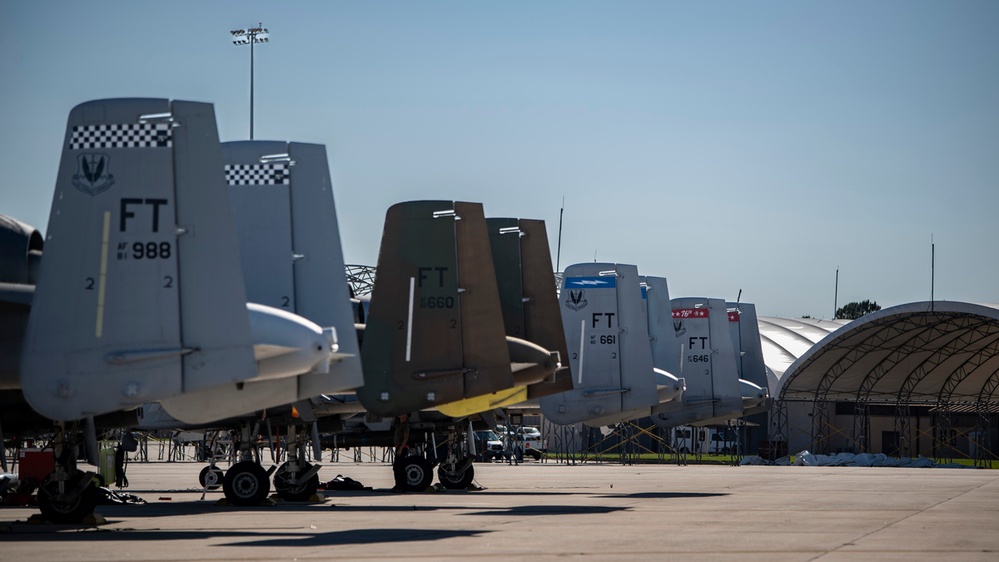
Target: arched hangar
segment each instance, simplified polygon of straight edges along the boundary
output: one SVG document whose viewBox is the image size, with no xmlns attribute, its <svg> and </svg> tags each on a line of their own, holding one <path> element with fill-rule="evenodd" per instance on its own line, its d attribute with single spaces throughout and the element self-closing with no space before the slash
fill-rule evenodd
<svg viewBox="0 0 999 562">
<path fill-rule="evenodd" d="M 868 314 L 830 333 L 793 362 L 779 381 L 772 439 L 785 440 L 794 453 L 798 446 L 818 453 L 849 452 L 880 452 L 899 457 L 920 455 L 937 458 L 969 457 L 985 463 L 997 458 L 999 394 L 999 305 L 943 301 L 908 303 Z M 794 411 L 802 411 L 808 419 L 794 420 Z"/>
</svg>

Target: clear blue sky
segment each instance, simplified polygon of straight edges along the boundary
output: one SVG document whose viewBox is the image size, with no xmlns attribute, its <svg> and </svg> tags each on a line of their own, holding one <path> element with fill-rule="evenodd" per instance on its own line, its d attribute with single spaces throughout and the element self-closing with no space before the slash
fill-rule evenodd
<svg viewBox="0 0 999 562">
<path fill-rule="evenodd" d="M 255 138 L 323 143 L 329 152 L 346 261 L 374 265 L 385 210 L 395 202 L 418 199 L 451 199 L 484 202 L 487 215 L 546 219 L 555 260 L 560 204 L 566 198 L 560 264 L 597 260 L 637 264 L 643 273 L 668 276 L 672 296 L 707 296 L 756 302 L 761 315 L 832 317 L 835 271 L 840 267 L 839 304 L 870 298 L 885 307 L 930 298 L 930 240 L 936 243 L 936 295 L 938 299 L 999 302 L 999 1 L 696 2 L 204 1 L 131 1 L 3 1 L 0 6 L 0 211 L 45 229 L 68 111 L 81 101 L 116 97 L 161 97 L 213 102 L 222 141 L 249 138 L 249 49 L 231 45 L 229 30 L 262 22 L 272 41 L 256 48 Z"/>
</svg>

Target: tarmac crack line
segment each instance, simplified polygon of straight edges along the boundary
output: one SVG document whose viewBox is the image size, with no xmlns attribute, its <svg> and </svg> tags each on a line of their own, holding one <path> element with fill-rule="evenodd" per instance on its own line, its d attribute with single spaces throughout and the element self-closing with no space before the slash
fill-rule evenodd
<svg viewBox="0 0 999 562">
<path fill-rule="evenodd" d="M 978 490 L 983 487 L 992 483 L 991 481 L 979 484 L 957 495 L 946 498 L 926 507 L 917 510 L 913 510 L 907 515 L 885 524 L 880 528 L 862 534 L 857 537 L 834 548 L 812 559 L 817 560 L 828 554 L 836 552 L 847 546 L 856 546 L 857 542 L 873 535 L 884 531 L 890 529 L 900 523 L 908 520 L 915 516 L 926 512 L 946 503 L 962 497 Z"/>
</svg>

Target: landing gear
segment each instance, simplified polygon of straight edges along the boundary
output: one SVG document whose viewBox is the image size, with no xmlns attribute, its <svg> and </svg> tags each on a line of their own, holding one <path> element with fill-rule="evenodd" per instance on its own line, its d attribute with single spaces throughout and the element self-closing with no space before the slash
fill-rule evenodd
<svg viewBox="0 0 999 562">
<path fill-rule="evenodd" d="M 319 485 L 318 472 L 322 466 L 313 465 L 305 461 L 302 452 L 306 445 L 306 434 L 298 432 L 295 425 L 290 425 L 288 429 L 287 444 L 287 462 L 281 465 L 274 474 L 274 487 L 281 499 L 288 501 L 308 501 L 318 489 Z"/>
<path fill-rule="evenodd" d="M 224 477 L 224 472 L 219 468 L 213 465 L 210 465 L 203 468 L 199 476 L 199 482 L 204 489 L 211 490 L 217 490 L 220 486 L 221 488 Z"/>
<path fill-rule="evenodd" d="M 469 452 L 474 451 L 474 444 L 468 443 L 472 433 L 470 425 L 466 431 L 462 425 L 454 423 L 449 430 L 446 446 L 446 452 L 441 460 L 438 470 L 438 478 L 444 487 L 450 489 L 465 489 L 472 483 L 474 476 L 474 470 L 472 466 L 475 457 Z"/>
<path fill-rule="evenodd" d="M 474 468 L 470 465 L 462 472 L 455 472 L 447 470 L 444 464 L 438 468 L 438 479 L 443 486 L 448 489 L 467 489 L 474 479 Z"/>
<path fill-rule="evenodd" d="M 274 474 L 274 483 L 275 489 L 281 498 L 286 501 L 307 501 L 315 494 L 319 486 L 318 468 L 306 462 L 296 463 L 299 465 L 298 470 L 292 470 L 293 462 L 288 462 L 281 465 Z"/>
<path fill-rule="evenodd" d="M 270 484 L 267 473 L 260 465 L 253 461 L 242 461 L 232 466 L 225 474 L 223 485 L 223 490 L 226 498 L 230 504 L 238 506 L 252 506 L 259 505 L 268 496 L 270 489 Z"/>
<path fill-rule="evenodd" d="M 37 501 L 42 514 L 49 522 L 61 524 L 78 523 L 88 516 L 94 513 L 97 503 L 97 486 L 93 479 L 94 474 L 85 472 L 75 469 L 68 473 L 57 468 L 55 472 L 48 475 L 41 483 L 37 495 Z"/>
<path fill-rule="evenodd" d="M 432 468 L 429 462 L 421 456 L 415 455 L 411 455 L 400 461 L 402 463 L 401 470 L 404 476 L 404 487 L 407 492 L 422 492 L 430 486 L 433 478 Z"/>
<path fill-rule="evenodd" d="M 53 442 L 55 468 L 40 484 L 37 496 L 38 504 L 44 518 L 53 523 L 79 523 L 86 517 L 94 513 L 97 503 L 97 488 L 93 472 L 84 472 L 76 468 L 76 447 L 67 436 L 64 424 L 59 422 Z M 70 434 L 75 437 L 75 427 Z"/>
</svg>

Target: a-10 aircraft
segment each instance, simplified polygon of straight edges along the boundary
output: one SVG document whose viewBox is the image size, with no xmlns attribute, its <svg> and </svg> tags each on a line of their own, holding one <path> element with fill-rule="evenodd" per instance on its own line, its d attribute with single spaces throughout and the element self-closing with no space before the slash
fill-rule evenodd
<svg viewBox="0 0 999 562">
<path fill-rule="evenodd" d="M 743 370 L 755 370 L 755 363 L 743 365 L 744 351 L 733 346 L 740 325 L 731 333 L 728 320 L 738 320 L 738 312 L 728 312 L 725 302 L 718 299 L 670 299 L 666 278 L 638 275 L 634 265 L 589 263 L 567 266 L 560 295 L 570 362 L 577 383 L 574 390 L 540 400 L 545 417 L 557 423 L 583 423 L 596 427 L 649 416 L 658 427 L 670 428 L 682 425 L 711 425 L 765 410 L 769 405 L 766 389 L 739 377 Z M 743 340 L 747 346 L 753 341 L 751 332 Z M 762 365 L 762 353 L 751 354 Z M 750 332 L 751 321 L 741 327 Z"/>
<path fill-rule="evenodd" d="M 667 343 L 658 334 L 651 339 L 649 317 L 644 297 L 646 290 L 641 284 L 637 267 L 633 265 L 608 263 L 580 263 L 565 268 L 560 297 L 561 312 L 569 353 L 569 361 L 575 384 L 571 391 L 542 398 L 539 403 L 546 418 L 558 424 L 584 423 L 596 427 L 649 416 L 658 408 L 678 398 L 684 391 L 684 381 L 665 369 L 673 365 L 654 363 L 654 347 L 656 359 L 669 358 L 669 352 L 662 352 L 659 348 Z"/>
<path fill-rule="evenodd" d="M 19 264 L 14 282 L 0 286 L 6 345 L 14 352 L 2 375 L 6 398 L 16 402 L 21 394 L 33 411 L 56 424 L 54 447 L 56 469 L 40 485 L 38 499 L 43 514 L 51 521 L 75 521 L 92 512 L 97 499 L 91 476 L 76 467 L 75 425 L 83 419 L 93 441 L 95 419 L 134 409 L 149 401 L 160 401 L 181 421 L 197 423 L 288 403 L 286 393 L 255 389 L 282 383 L 298 390 L 311 383 L 337 391 L 339 373 L 330 366 L 346 358 L 338 352 L 335 330 L 279 309 L 247 301 L 211 104 L 159 99 L 116 99 L 81 103 L 70 114 L 42 258 L 34 257 L 42 249 L 35 236 L 12 235 L 2 249 L 4 260 Z M 0 425 L 9 427 L 23 421 L 14 417 L 22 410 L 4 410 Z M 210 402 L 210 414 L 200 407 Z"/>
<path fill-rule="evenodd" d="M 197 402 L 186 396 L 178 407 L 175 399 L 161 400 L 164 411 L 188 422 L 197 415 L 199 424 L 225 422 L 240 427 L 238 462 L 223 473 L 212 464 L 200 473 L 203 484 L 210 486 L 220 480 L 227 499 L 234 505 L 257 505 L 270 491 L 268 477 L 273 473 L 275 491 L 286 500 L 304 500 L 317 490 L 319 465 L 308 464 L 303 455 L 307 435 L 299 431 L 304 422 L 314 422 L 313 401 L 324 394 L 352 391 L 364 383 L 346 280 L 337 218 L 325 149 L 322 145 L 277 141 L 240 141 L 222 143 L 221 148 L 244 281 L 248 300 L 298 315 L 324 326 L 337 327 L 340 362 L 335 365 L 336 380 L 314 373 L 297 377 L 295 381 L 265 381 L 250 383 L 241 390 L 201 394 Z M 288 427 L 286 462 L 267 472 L 252 456 L 255 440 L 262 419 Z M 256 398 L 236 412 L 221 412 L 212 406 L 218 400 L 231 401 L 250 392 Z M 155 425 L 179 427 L 180 423 L 160 418 Z M 138 428 L 150 428 L 154 422 L 144 416 Z M 260 404 L 268 404 L 265 411 L 259 413 Z M 146 406 L 143 411 L 155 411 L 155 406 Z"/>
<path fill-rule="evenodd" d="M 448 436 L 439 453 L 433 443 L 421 443 L 423 451 L 401 460 L 408 490 L 422 490 L 430 485 L 434 467 L 443 486 L 464 489 L 475 477 L 467 423 L 473 418 L 490 418 L 496 409 L 525 399 L 571 388 L 571 377 L 558 358 L 565 346 L 559 320 L 546 233 L 542 221 L 484 218 L 482 204 L 446 201 L 417 201 L 397 204 L 388 210 L 374 294 L 358 326 L 365 383 L 355 395 L 323 395 L 295 404 L 303 419 L 324 421 L 329 446 L 392 445 L 392 436 L 383 420 L 411 412 L 414 435 L 426 431 L 434 435 L 446 427 Z M 258 503 L 266 494 L 266 479 L 260 476 L 253 495 L 227 494 L 231 502 L 246 505 Z M 240 248 L 244 262 L 269 262 L 252 243 Z M 344 421 L 358 414 L 375 421 L 364 424 L 363 432 L 343 430 Z M 177 420 L 145 417 L 141 428 L 177 427 Z M 290 182 L 293 194 L 306 181 L 295 168 Z M 264 204 L 250 195 L 236 213 L 246 212 L 246 206 Z M 254 225 L 270 224 L 267 216 L 255 216 Z M 302 233 L 293 214 L 291 222 L 298 238 Z M 317 192 L 299 195 L 314 200 Z M 297 487 L 290 499 L 300 499 Z M 286 415 L 281 423 L 294 424 Z"/>
<path fill-rule="evenodd" d="M 568 372 L 561 375 L 562 386 L 542 380 L 554 379 L 559 368 L 557 345 L 562 345 L 544 225 L 538 220 L 486 225 L 480 204 L 443 201 L 401 203 L 388 210 L 379 267 L 379 305 L 366 315 L 358 329 L 365 351 L 365 380 L 377 380 L 386 373 L 394 376 L 382 380 L 377 400 L 365 404 L 365 389 L 360 389 L 360 403 L 354 396 L 318 395 L 294 405 L 301 416 L 297 420 L 272 409 L 266 416 L 289 426 L 289 461 L 303 467 L 303 477 L 289 483 L 281 480 L 283 465 L 275 475 L 275 486 L 284 499 L 304 499 L 318 487 L 315 468 L 300 459 L 295 426 L 303 421 L 323 420 L 325 433 L 339 433 L 337 443 L 350 447 L 353 435 L 338 431 L 342 419 L 359 413 L 393 417 L 389 414 L 440 408 L 444 416 L 427 410 L 416 415 L 415 425 L 429 429 L 450 418 L 463 418 L 504 405 L 494 397 L 497 393 L 508 401 L 517 396 L 569 388 Z M 288 308 L 308 319 L 321 312 L 327 317 L 349 304 L 326 160 L 321 146 L 247 141 L 222 144 L 249 299 Z M 447 454 L 435 459 L 443 485 L 463 488 L 472 480 L 469 451 L 460 436 L 449 440 Z M 228 470 L 223 484 L 228 500 L 241 505 L 256 505 L 269 491 L 264 470 L 247 466 L 238 486 L 232 485 Z M 525 302 L 523 291 L 508 298 L 521 308 L 519 324 L 508 331 L 523 338 L 503 337 L 498 283 L 536 295 Z M 411 489 L 427 488 L 432 472 L 429 460 L 415 456 L 405 461 Z M 181 422 L 157 412 L 156 405 L 148 405 L 140 429 L 179 427 Z M 389 431 L 366 430 L 364 442 L 392 443 Z M 505 252 L 513 261 L 504 264 L 504 275 L 496 277 L 490 259 Z M 202 471 L 202 484 L 218 481 L 221 472 L 211 466 Z M 411 284 L 413 301 L 392 304 L 390 294 L 404 294 Z M 341 295 L 319 291 L 301 292 L 317 285 L 342 288 Z M 388 315 L 393 327 L 400 322 L 410 328 L 377 331 Z M 241 465 L 249 462 L 248 435 L 244 435 Z M 260 415 L 240 419 L 244 434 Z M 451 339 L 434 323 L 443 315 Z M 533 311 L 548 305 L 547 323 Z M 465 433 L 464 424 L 450 423 L 454 433 Z M 554 352 L 531 341 L 551 342 Z M 522 258 L 541 263 L 521 268 Z M 505 311 L 511 319 L 517 314 L 508 306 Z M 411 267 L 414 260 L 432 265 Z M 323 249 L 333 243 L 335 253 Z"/>
<path fill-rule="evenodd" d="M 442 255 L 451 254 L 453 260 L 456 253 L 463 255 L 466 271 L 462 277 L 462 288 L 454 284 L 454 295 L 440 294 L 432 297 L 427 309 L 432 310 L 438 303 L 447 309 L 447 300 L 461 298 L 461 307 L 454 307 L 463 312 L 459 321 L 469 326 L 463 330 L 459 339 L 450 341 L 467 354 L 454 364 L 454 358 L 431 345 L 418 344 L 413 357 L 428 356 L 452 361 L 450 365 L 439 365 L 436 358 L 425 364 L 420 374 L 446 372 L 448 369 L 457 369 L 463 373 L 458 385 L 446 376 L 430 382 L 432 390 L 424 396 L 440 396 L 435 402 L 451 407 L 454 412 L 471 413 L 482 406 L 474 403 L 463 403 L 464 400 L 473 400 L 491 392 L 507 391 L 512 386 L 519 387 L 518 393 L 544 381 L 554 381 L 559 368 L 558 354 L 522 339 L 504 336 L 496 288 L 484 288 L 492 283 L 493 286 L 497 281 L 493 273 L 483 277 L 484 264 L 492 260 L 487 246 L 491 243 L 483 228 L 481 205 L 447 203 L 446 207 L 461 208 L 466 220 L 460 227 L 456 221 L 460 217 L 450 216 L 453 241 L 445 246 Z M 339 244 L 336 238 L 335 215 L 333 212 L 323 216 L 332 216 L 332 236 L 324 236 L 330 232 L 315 232 L 316 221 L 311 221 L 313 231 L 292 233 L 292 225 L 305 221 L 287 221 L 273 226 L 272 214 L 281 215 L 279 203 L 276 207 L 270 204 L 284 200 L 287 206 L 288 190 L 273 186 L 248 196 L 249 190 L 234 189 L 233 216 L 243 217 L 243 229 L 236 229 L 236 244 L 233 244 L 231 226 L 229 236 L 202 237 L 201 241 L 214 243 L 217 255 L 232 256 L 232 247 L 252 248 L 252 251 L 243 253 L 242 276 L 232 276 L 233 261 L 216 260 L 214 269 L 205 269 L 206 278 L 211 272 L 216 283 L 219 279 L 246 281 L 246 296 L 240 298 L 238 290 L 229 292 L 216 298 L 199 298 L 198 303 L 207 307 L 196 311 L 204 313 L 210 306 L 221 302 L 230 304 L 238 300 L 244 300 L 251 320 L 262 318 L 267 321 L 272 316 L 280 320 L 294 319 L 292 324 L 310 327 L 312 333 L 323 335 L 328 342 L 334 330 L 327 329 L 324 335 L 304 318 L 285 314 L 281 311 L 294 305 L 295 310 L 305 316 L 320 318 L 322 316 L 316 307 L 321 308 L 320 299 L 312 298 L 313 306 L 305 306 L 309 293 L 316 297 L 319 291 L 311 291 L 317 287 L 315 279 L 329 281 L 329 285 L 342 287 L 344 294 L 338 296 L 334 289 L 326 300 L 348 304 L 345 282 L 337 284 L 338 278 L 343 279 L 342 258 L 339 256 Z M 240 416 L 259 409 L 285 406 L 298 399 L 300 405 L 305 398 L 358 387 L 357 379 L 343 376 L 328 384 L 314 385 L 316 375 L 325 375 L 330 361 L 336 361 L 343 367 L 350 364 L 350 357 L 355 353 L 327 353 L 319 361 L 302 366 L 281 364 L 295 357 L 298 349 L 270 340 L 256 340 L 253 349 L 261 369 L 260 377 L 244 377 L 229 385 L 198 386 L 197 381 L 184 381 L 180 395 L 165 391 L 151 391 L 137 386 L 139 377 L 127 382 L 130 385 L 128 397 L 136 400 L 102 405 L 95 397 L 115 396 L 101 379 L 88 386 L 89 395 L 81 396 L 68 383 L 64 398 L 75 398 L 75 411 L 44 412 L 50 418 L 68 420 L 100 414 L 100 408 L 108 411 L 126 411 L 155 399 L 163 409 L 180 423 L 189 425 L 209 424 Z M 179 205 L 193 198 L 186 188 L 199 183 L 203 186 L 217 185 L 215 178 L 219 175 L 208 171 L 211 169 L 204 158 L 195 158 L 185 151 L 186 144 L 173 141 L 183 130 L 198 121 L 194 116 L 183 113 L 184 102 L 173 102 L 172 111 L 162 111 L 163 107 L 139 108 L 123 106 L 148 105 L 149 100 L 114 100 L 83 105 L 76 111 L 103 117 L 110 112 L 111 119 L 124 120 L 119 117 L 123 113 L 133 117 L 143 116 L 141 125 L 152 124 L 160 137 L 153 141 L 139 141 L 136 145 L 127 140 L 123 146 L 111 141 L 99 148 L 116 148 L 108 153 L 89 153 L 77 158 L 78 170 L 73 175 L 74 182 L 87 184 L 87 195 L 93 197 L 107 193 L 107 197 L 114 197 L 118 189 L 127 189 L 119 198 L 119 209 L 103 210 L 104 225 L 120 224 L 121 233 L 137 216 L 137 211 L 147 211 L 146 216 L 138 215 L 148 222 L 146 230 L 159 234 L 161 230 L 172 233 L 173 236 L 187 236 L 193 233 L 206 233 L 209 230 L 194 222 L 182 226 L 174 226 L 167 212 L 171 199 L 167 197 L 153 197 L 160 192 L 137 192 L 136 197 L 125 197 L 134 193 L 127 190 L 130 185 L 120 182 L 129 173 L 129 157 L 141 154 L 143 150 L 168 149 L 175 153 L 173 170 L 177 177 L 175 181 L 161 181 L 169 191 L 175 190 Z M 292 153 L 299 151 L 301 164 L 314 159 L 305 156 L 305 147 L 263 146 L 258 143 L 239 143 L 223 147 L 232 184 L 267 183 L 258 179 L 280 177 L 277 185 L 283 185 L 291 173 L 288 168 L 295 158 Z M 109 270 L 120 280 L 132 264 L 158 264 L 172 258 L 182 261 L 190 253 L 190 249 L 172 246 L 170 241 L 150 238 L 151 242 L 121 241 L 110 235 L 102 239 L 102 250 L 114 249 L 116 253 Z M 227 497 L 240 501 L 258 498 L 260 493 L 266 494 L 266 472 L 247 458 L 248 454 L 241 455 L 242 460 L 226 472 Z M 49 502 L 56 507 L 47 510 L 50 518 L 71 517 L 85 509 L 90 497 L 82 483 L 87 480 L 73 465 L 65 469 L 70 476 L 58 482 L 75 481 L 68 493 L 61 483 L 53 493 L 45 486 L 42 495 L 57 496 L 57 501 Z M 142 361 L 153 361 L 153 364 L 172 353 L 180 357 L 205 352 L 203 347 L 180 348 L 178 352 L 158 341 L 143 344 L 140 350 L 115 351 L 115 362 L 140 365 L 145 370 L 150 364 Z M 274 485 L 281 491 L 278 484 L 283 469 L 290 465 L 281 480 L 286 489 L 296 490 L 303 481 L 309 481 L 315 476 L 315 467 L 300 464 L 296 479 L 296 457 L 277 471 Z M 185 298 L 176 299 L 181 305 L 187 304 L 186 289 L 199 288 L 188 281 L 195 279 L 174 277 L 175 271 L 160 267 L 152 273 L 143 270 L 147 277 L 161 283 L 161 289 L 177 288 Z M 338 265 L 307 275 L 299 272 L 311 263 L 318 264 L 319 244 L 336 245 Z M 101 338 L 110 339 L 109 334 L 116 334 L 117 323 L 129 306 L 110 307 L 106 313 L 103 308 L 99 309 L 101 315 Z M 449 466 L 450 481 L 462 482 L 472 476 L 460 468 L 466 468 L 467 454 L 444 466 Z M 146 308 L 141 316 L 132 315 L 132 321 L 143 318 L 146 326 L 159 326 L 156 319 L 170 304 Z M 291 248 L 275 248 L 290 235 L 297 240 L 295 250 L 308 244 L 301 243 L 314 236 L 313 252 L 295 253 Z M 121 285 L 105 288 L 106 276 L 92 284 L 102 294 L 113 294 L 112 304 L 118 304 Z M 315 199 L 303 197 L 311 202 L 290 204 L 298 210 L 307 209 L 315 218 L 327 210 L 322 204 L 314 207 Z M 217 209 L 227 203 L 222 195 L 198 207 L 187 203 L 207 216 L 207 209 Z M 98 130 L 125 131 L 131 134 L 130 128 L 122 124 L 85 124 Z M 379 337 L 368 337 L 370 352 L 380 357 L 385 350 L 378 345 Z M 326 342 L 314 342 L 300 346 L 306 354 L 324 349 Z M 318 183 L 331 207 L 332 199 L 328 186 L 328 175 L 324 174 L 327 183 Z M 256 228 L 262 229 L 269 224 L 271 228 L 266 235 L 273 235 L 264 245 Z M 492 364 L 499 370 L 494 373 L 488 370 L 493 367 L 483 362 L 485 357 L 499 357 L 500 361 Z M 482 339 L 480 335 L 491 330 L 500 336 L 497 341 Z M 21 370 L 20 381 L 35 380 L 29 374 L 30 368 Z M 447 266 L 434 265 L 439 281 L 447 276 L 442 268 Z M 422 408 L 423 404 L 405 404 L 399 407 L 409 411 Z M 418 311 L 414 318 L 424 327 L 423 318 L 426 311 Z M 256 300 L 275 305 L 269 309 L 245 301 L 254 302 Z M 261 220 L 261 208 L 274 213 L 267 213 L 269 222 Z M 370 319 L 379 318 L 378 310 L 389 310 L 387 307 L 376 308 Z M 411 232 L 401 239 L 401 242 L 412 244 Z M 90 145 L 72 146 L 71 150 L 88 150 Z M 107 253 L 103 254 L 102 271 L 108 267 Z M 551 382 L 544 382 L 543 385 L 553 390 L 560 387 Z M 193 364 L 212 374 L 202 361 Z M 402 205 L 400 208 L 426 205 L 426 202 Z M 373 408 L 385 412 L 381 399 Z M 322 158 L 318 168 L 326 172 L 325 158 Z M 547 241 L 543 229 L 535 239 Z M 464 236 L 459 233 L 475 230 L 476 236 Z M 385 274 L 381 286 L 392 286 Z M 162 177 L 173 179 L 171 174 L 161 169 Z M 229 219 L 229 214 L 220 210 L 219 218 Z M 84 125 L 75 125 L 71 116 L 71 131 Z M 326 319 L 338 315 L 327 310 Z M 96 143 L 106 143 L 98 133 Z M 487 280 L 481 287 L 477 279 L 481 277 Z M 46 355 L 50 350 L 47 348 L 36 355 Z M 462 243 L 467 245 L 464 254 L 460 251 Z M 553 290 L 541 291 L 540 294 L 553 294 Z M 155 303 L 163 296 L 153 294 Z M 187 307 L 173 312 L 187 313 Z M 50 230 L 58 232 L 55 221 Z M 193 268 L 184 268 L 184 273 L 195 271 Z M 214 127 L 213 119 L 203 119 Z M 86 367 L 98 372 L 102 367 Z M 434 219 L 440 225 L 449 221 Z M 210 155 L 218 152 L 208 150 L 203 153 Z M 23 382 L 24 387 L 32 386 L 32 382 Z M 314 404 L 320 411 L 324 403 Z M 254 158 L 268 161 L 259 163 L 253 161 Z M 294 380 L 280 380 L 294 375 Z M 312 279 L 311 286 L 302 280 Z M 293 261 L 296 262 L 292 268 L 286 266 Z M 549 335 L 559 331 L 548 329 Z M 36 296 L 36 305 L 43 300 Z M 480 326 L 492 326 L 484 331 Z M 562 383 L 570 379 L 563 375 Z M 243 441 L 248 442 L 248 430 Z M 260 264 L 267 269 L 265 276 Z M 377 361 L 368 361 L 377 367 Z M 33 400 L 27 388 L 28 399 Z M 199 139 L 210 135 L 198 135 Z M 242 194 L 244 203 L 239 203 Z M 544 252 L 547 259 L 547 245 Z M 543 276 L 550 281 L 550 275 Z M 550 264 L 544 269 L 551 270 Z"/>
<path fill-rule="evenodd" d="M 366 316 L 361 349 L 365 383 L 356 395 L 367 413 L 387 418 L 416 412 L 419 421 L 450 427 L 445 453 L 438 458 L 438 477 L 446 487 L 465 487 L 472 481 L 474 453 L 468 423 L 471 416 L 490 418 L 494 410 L 531 397 L 570 388 L 571 378 L 560 360 L 565 344 L 561 337 L 547 238 L 541 221 L 506 219 L 485 220 L 482 204 L 450 201 L 413 201 L 395 205 L 387 211 L 374 286 Z M 431 462 L 415 454 L 403 460 L 408 487 L 415 490 L 429 486 Z"/>
<path fill-rule="evenodd" d="M 562 405 L 549 417 L 558 422 L 585 421 L 596 425 L 649 412 L 678 397 L 683 384 L 669 372 L 653 367 L 656 346 L 636 345 L 651 334 L 648 312 L 628 299 L 606 301 L 611 308 L 576 332 L 567 323 L 565 334 L 579 339 L 576 384 L 561 358 L 569 355 L 558 317 L 544 225 L 539 221 L 485 218 L 480 204 L 424 200 L 396 205 L 387 214 L 372 305 L 360 331 L 364 386 L 357 365 L 358 348 L 350 329 L 342 259 L 323 147 L 298 143 L 229 143 L 220 149 L 211 104 L 152 99 L 90 101 L 72 110 L 43 254 L 38 232 L 10 220 L 6 225 L 2 258 L 18 265 L 0 287 L 0 309 L 8 354 L 3 364 L 3 400 L 19 406 L 21 393 L 35 412 L 57 423 L 56 471 L 43 482 L 38 496 L 43 513 L 52 521 L 76 520 L 94 509 L 91 475 L 75 468 L 73 424 L 83 419 L 92 437 L 95 424 L 154 401 L 181 423 L 201 425 L 242 418 L 247 443 L 252 412 L 298 405 L 309 412 L 304 420 L 357 408 L 327 396 L 354 388 L 365 413 L 387 417 L 418 411 L 428 421 L 450 423 L 452 433 L 438 473 L 444 483 L 459 487 L 471 481 L 471 451 L 463 434 L 471 415 L 489 417 L 495 409 L 533 399 Z M 245 452 L 224 478 L 237 499 L 256 500 L 268 474 Z M 274 478 L 278 489 L 298 493 L 318 469 L 292 453 Z M 582 361 L 585 342 L 609 347 L 621 344 L 617 375 L 606 376 Z M 567 270 L 569 278 L 637 280 L 637 268 L 616 265 L 611 272 Z M 429 485 L 427 460 L 414 457 L 407 470 L 416 489 Z M 311 178 L 306 196 L 293 195 L 291 165 L 303 166 L 294 175 Z M 578 312 L 589 301 L 566 285 L 566 307 Z M 23 407 L 4 411 L 0 427 L 22 422 Z"/>
</svg>

